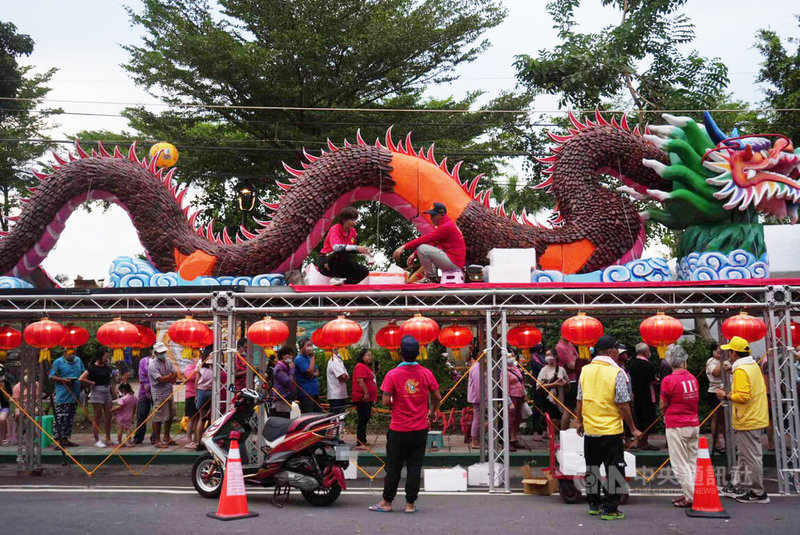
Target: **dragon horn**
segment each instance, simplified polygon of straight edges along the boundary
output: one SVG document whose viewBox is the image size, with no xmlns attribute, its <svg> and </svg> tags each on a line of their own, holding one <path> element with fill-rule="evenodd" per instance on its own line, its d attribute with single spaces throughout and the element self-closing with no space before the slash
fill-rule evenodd
<svg viewBox="0 0 800 535">
<path fill-rule="evenodd" d="M 707 131 L 709 135 L 715 144 L 719 144 L 729 137 L 717 126 L 717 125 L 708 111 L 703 111 L 703 121 Z"/>
</svg>

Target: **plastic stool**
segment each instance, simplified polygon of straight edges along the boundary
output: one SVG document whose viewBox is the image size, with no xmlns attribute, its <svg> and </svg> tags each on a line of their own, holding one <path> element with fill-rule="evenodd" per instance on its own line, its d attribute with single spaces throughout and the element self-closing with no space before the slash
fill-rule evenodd
<svg viewBox="0 0 800 535">
<path fill-rule="evenodd" d="M 427 449 L 435 449 L 444 448 L 444 444 L 443 435 L 441 431 L 429 431 L 427 438 Z"/>
<path fill-rule="evenodd" d="M 463 271 L 459 270 L 457 271 L 443 271 L 440 280 L 442 284 L 464 284 L 464 275 Z"/>
</svg>

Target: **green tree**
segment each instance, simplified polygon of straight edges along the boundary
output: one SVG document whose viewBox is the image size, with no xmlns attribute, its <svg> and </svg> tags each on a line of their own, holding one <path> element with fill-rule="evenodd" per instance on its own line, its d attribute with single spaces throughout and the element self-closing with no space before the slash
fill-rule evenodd
<svg viewBox="0 0 800 535">
<path fill-rule="evenodd" d="M 51 69 L 40 74 L 32 73 L 32 66 L 20 66 L 16 59 L 32 54 L 34 43 L 30 36 L 19 33 L 14 24 L 0 22 L 0 98 L 0 178 L 0 192 L 2 196 L 2 206 L 0 210 L 0 229 L 7 231 L 9 226 L 6 218 L 18 204 L 19 194 L 28 186 L 32 186 L 36 181 L 32 174 L 22 169 L 26 163 L 41 155 L 50 145 L 39 140 L 47 139 L 43 132 L 50 126 L 47 122 L 48 117 L 61 111 L 40 106 L 50 89 L 47 85 L 57 70 Z"/>
<path fill-rule="evenodd" d="M 555 0 L 547 4 L 547 11 L 553 18 L 560 42 L 551 50 L 542 50 L 537 57 L 519 55 L 516 63 L 519 81 L 533 90 L 561 96 L 561 104 L 591 109 L 605 101 L 626 95 L 639 111 L 639 121 L 658 119 L 644 114 L 645 110 L 714 108 L 727 97 L 725 90 L 728 84 L 728 69 L 720 60 L 704 58 L 696 50 L 684 55 L 679 49 L 695 40 L 694 26 L 686 15 L 678 12 L 687 0 L 602 0 L 602 4 L 620 12 L 620 23 L 605 28 L 601 33 L 581 33 L 576 31 L 575 9 L 581 4 L 580 0 Z"/>
<path fill-rule="evenodd" d="M 274 201 L 279 194 L 275 180 L 287 181 L 281 161 L 299 168 L 303 146 L 313 154 L 326 146 L 326 137 L 339 144 L 346 138 L 352 141 L 358 128 L 366 140 L 382 139 L 391 124 L 397 137 L 413 130 L 415 146 L 436 143 L 438 157 L 468 157 L 461 176 L 498 171 L 503 153 L 515 150 L 507 134 L 517 127 L 517 116 L 501 114 L 443 112 L 473 107 L 482 93 L 471 93 L 463 99 L 429 99 L 424 94 L 428 85 L 454 83 L 453 69 L 476 58 L 489 45 L 480 35 L 501 22 L 506 13 L 496 0 L 347 0 L 331 2 L 321 0 L 269 1 L 222 0 L 214 3 L 206 1 L 145 0 L 141 12 L 129 11 L 133 23 L 147 32 L 142 44 L 125 48 L 131 55 L 126 67 L 135 81 L 172 106 L 169 110 L 155 114 L 139 107 L 126 110 L 131 126 L 150 138 L 175 142 L 181 152 L 178 179 L 199 188 L 202 217 L 238 226 L 240 215 L 233 199 L 237 181 L 251 182 L 265 200 Z M 381 249 L 390 250 L 413 235 L 412 228 L 389 210 L 381 210 Z M 484 109 L 526 108 L 532 100 L 529 94 L 508 92 L 488 103 Z M 376 243 L 377 208 L 366 205 L 362 236 Z M 406 113 L 390 111 L 400 109 L 436 110 L 436 113 Z"/>
<path fill-rule="evenodd" d="M 794 37 L 787 40 L 789 45 L 795 45 L 796 49 L 793 54 L 784 45 L 779 35 L 771 30 L 762 29 L 758 32 L 756 46 L 763 58 L 757 81 L 766 85 L 763 105 L 775 109 L 789 109 L 793 111 L 770 112 L 763 117 L 770 128 L 769 132 L 774 132 L 786 135 L 794 142 L 795 146 L 800 142 L 800 112 L 796 111 L 800 108 L 800 38 Z"/>
</svg>

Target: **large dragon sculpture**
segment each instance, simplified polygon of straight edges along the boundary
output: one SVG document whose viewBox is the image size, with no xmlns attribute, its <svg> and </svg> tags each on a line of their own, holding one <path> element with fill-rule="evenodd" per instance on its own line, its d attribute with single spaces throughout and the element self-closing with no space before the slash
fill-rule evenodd
<svg viewBox="0 0 800 535">
<path fill-rule="evenodd" d="M 570 114 L 571 127 L 567 135 L 549 134 L 556 143 L 551 156 L 540 159 L 549 165 L 547 181 L 538 186 L 554 194 L 556 205 L 550 225 L 539 225 L 527 214 L 506 214 L 504 206 L 492 203 L 489 190 L 479 191 L 480 176 L 463 182 L 459 176 L 460 162 L 449 168 L 445 160 L 436 160 L 433 147 L 415 149 L 409 136 L 395 144 L 390 128 L 383 143 L 368 144 L 357 134 L 356 142 L 337 147 L 328 141 L 328 150 L 315 157 L 303 151 L 305 160 L 300 171 L 284 166 L 291 176 L 279 203 L 264 203 L 273 213 L 255 234 L 242 226 L 233 241 L 227 229 L 215 233 L 213 221 L 204 227 L 196 225 L 196 214 L 183 206 L 186 189 L 180 190 L 171 170 L 157 168 L 157 157 L 138 159 L 134 144 L 126 156 L 117 149 L 109 153 L 102 145 L 88 153 L 78 144 L 68 160 L 57 156 L 52 174 L 36 174 L 40 181 L 7 232 L 0 236 L 0 274 L 23 277 L 35 269 L 55 244 L 71 212 L 86 201 L 100 199 L 114 202 L 126 209 L 152 264 L 161 271 L 177 271 L 187 280 L 202 275 L 252 275 L 296 269 L 319 242 L 341 209 L 355 201 L 376 200 L 395 209 L 424 233 L 431 231 L 431 222 L 420 214 L 435 201 L 443 202 L 465 237 L 468 263 L 484 263 L 489 250 L 496 247 L 535 247 L 540 268 L 581 274 L 640 257 L 644 244 L 647 217 L 674 228 L 724 224 L 734 220 L 730 211 L 756 210 L 796 220 L 799 195 L 800 156 L 787 138 L 724 136 L 707 116 L 705 127 L 688 118 L 665 116 L 669 126 L 630 129 L 626 119 L 608 121 L 597 111 L 593 119 L 582 121 Z M 664 208 L 639 213 L 631 197 L 657 199 Z M 616 192 L 601 186 L 600 175 L 612 175 L 624 183 Z"/>
</svg>

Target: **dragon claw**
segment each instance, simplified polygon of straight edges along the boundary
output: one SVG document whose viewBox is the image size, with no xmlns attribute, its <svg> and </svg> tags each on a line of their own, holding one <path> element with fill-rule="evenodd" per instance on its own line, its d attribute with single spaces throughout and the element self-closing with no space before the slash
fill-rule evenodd
<svg viewBox="0 0 800 535">
<path fill-rule="evenodd" d="M 655 189 L 647 189 L 646 192 L 648 196 L 652 199 L 660 202 L 664 202 L 670 198 L 670 193 Z"/>
<path fill-rule="evenodd" d="M 644 166 L 653 169 L 658 175 L 663 177 L 668 167 L 659 161 L 652 159 L 643 159 L 642 162 Z"/>
</svg>

